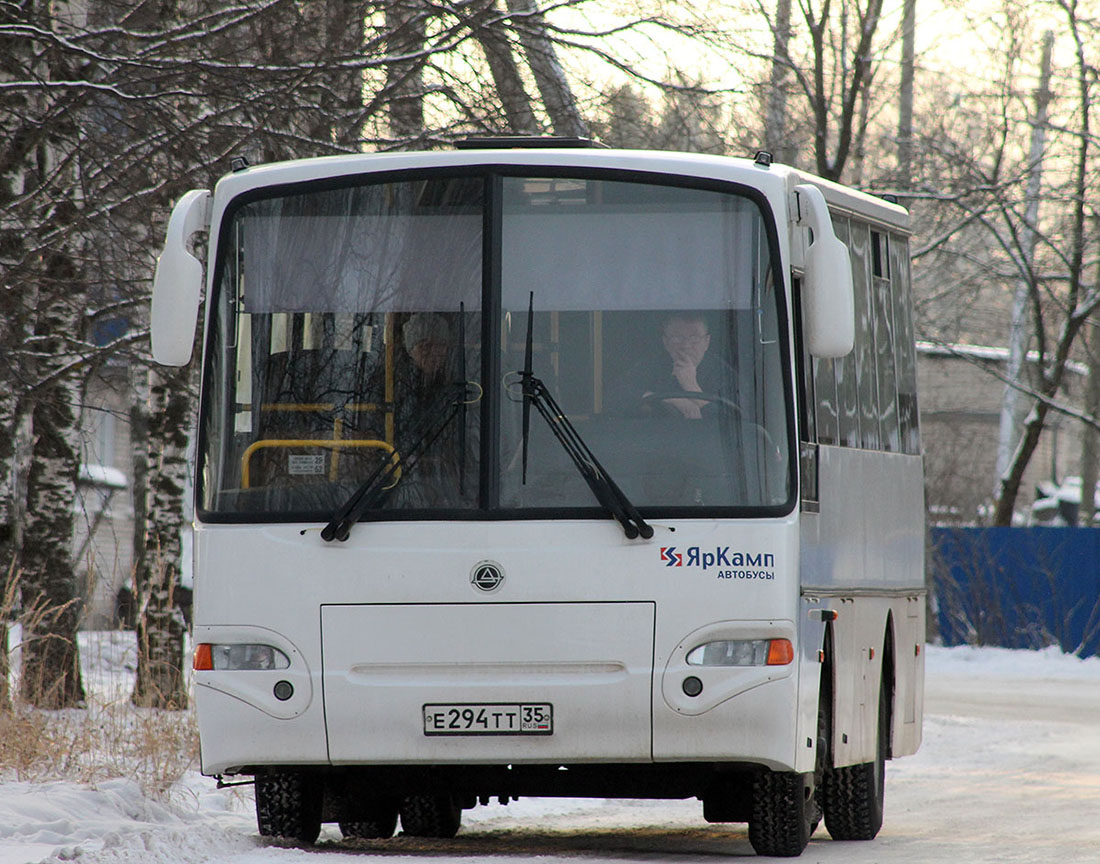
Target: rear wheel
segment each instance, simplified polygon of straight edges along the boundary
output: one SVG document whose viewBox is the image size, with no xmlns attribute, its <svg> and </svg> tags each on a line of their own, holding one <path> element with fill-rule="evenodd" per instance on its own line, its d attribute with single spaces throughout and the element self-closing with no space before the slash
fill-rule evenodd
<svg viewBox="0 0 1100 864">
<path fill-rule="evenodd" d="M 813 785 L 805 775 L 791 772 L 761 772 L 754 781 L 753 790 L 752 818 L 749 823 L 749 840 L 757 855 L 777 857 L 798 857 L 808 844 L 812 830 L 811 825 L 815 810 L 813 800 Z"/>
<path fill-rule="evenodd" d="M 880 690 L 878 711 L 876 756 L 872 762 L 827 770 L 822 786 L 822 801 L 826 827 L 834 840 L 871 840 L 878 834 L 883 822 L 885 787 L 885 764 L 888 751 L 890 693 L 885 671 Z"/>
<path fill-rule="evenodd" d="M 339 825 L 341 832 L 345 838 L 381 839 L 392 837 L 397 825 L 399 807 L 397 802 L 384 801 L 374 803 L 361 814 L 364 818 L 353 821 L 340 821 Z"/>
<path fill-rule="evenodd" d="M 257 775 L 255 779 L 255 798 L 258 830 L 261 835 L 282 838 L 308 845 L 315 842 L 320 832 L 322 796 L 320 787 L 309 775 L 297 772 L 275 772 Z"/>
<path fill-rule="evenodd" d="M 461 824 L 461 809 L 450 795 L 416 795 L 405 799 L 400 806 L 400 815 L 403 832 L 408 835 L 418 837 L 451 838 L 456 835 Z"/>
</svg>

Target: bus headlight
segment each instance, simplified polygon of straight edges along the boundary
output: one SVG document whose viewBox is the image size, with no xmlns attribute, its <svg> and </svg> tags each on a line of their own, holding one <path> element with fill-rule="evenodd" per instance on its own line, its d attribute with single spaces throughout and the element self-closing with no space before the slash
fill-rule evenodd
<svg viewBox="0 0 1100 864">
<path fill-rule="evenodd" d="M 282 651 L 269 645 L 259 644 L 220 644 L 199 643 L 194 650 L 193 668 L 200 671 L 219 670 L 278 670 L 290 668 L 289 658 Z"/>
<path fill-rule="evenodd" d="M 790 664 L 794 658 L 793 646 L 790 640 L 784 638 L 774 639 L 746 640 L 725 640 L 709 642 L 694 648 L 686 657 L 686 664 L 696 666 L 773 666 Z"/>
</svg>

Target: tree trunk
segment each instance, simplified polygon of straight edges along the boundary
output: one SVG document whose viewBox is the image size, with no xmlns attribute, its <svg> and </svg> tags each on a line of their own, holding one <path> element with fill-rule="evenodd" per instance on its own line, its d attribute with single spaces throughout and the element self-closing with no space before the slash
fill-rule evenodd
<svg viewBox="0 0 1100 864">
<path fill-rule="evenodd" d="M 1038 238 L 1037 225 L 1042 179 L 1042 160 L 1044 152 L 1048 105 L 1051 97 L 1050 86 L 1053 33 L 1048 30 L 1044 38 L 1039 86 L 1035 94 L 1036 106 L 1029 155 L 1029 172 L 1025 198 L 1024 222 L 1020 232 L 1021 275 L 1015 290 L 1009 336 L 1009 356 L 1005 374 L 1009 382 L 1005 386 L 1001 406 L 996 467 L 998 484 L 1007 471 L 1018 434 L 1020 395 L 1017 383 L 1022 381 L 1025 356 L 1029 339 L 1028 316 L 1028 304 L 1034 290 L 1034 263 Z"/>
<path fill-rule="evenodd" d="M 149 460 L 149 419 L 148 414 L 149 392 L 149 374 L 146 365 L 132 362 L 129 373 L 131 391 L 129 416 L 130 426 L 131 472 L 130 482 L 133 517 L 131 559 L 130 602 L 125 623 L 129 626 L 136 623 L 138 574 L 144 574 L 146 565 L 146 541 L 148 514 Z"/>
<path fill-rule="evenodd" d="M 499 19 L 497 3 L 493 2 L 489 7 L 490 20 L 484 20 L 476 26 L 476 37 L 481 45 L 490 69 L 508 126 L 508 131 L 514 134 L 534 134 L 538 129 L 530 99 L 526 91 L 513 53 L 512 46 Z"/>
<path fill-rule="evenodd" d="M 1052 353 L 1048 359 L 1041 319 L 1036 311 L 1035 332 L 1040 341 L 1039 366 L 1041 373 L 1040 396 L 1028 416 L 1023 435 L 999 487 L 994 516 L 994 525 L 1010 525 L 1024 471 L 1037 445 L 1050 404 L 1048 400 L 1053 399 L 1058 393 L 1073 344 L 1081 329 L 1100 304 L 1100 296 L 1088 292 L 1083 282 L 1085 243 L 1085 207 L 1090 186 L 1089 165 L 1092 141 L 1089 116 L 1090 90 L 1094 73 L 1091 65 L 1086 61 L 1074 7 L 1069 7 L 1070 28 L 1077 44 L 1076 66 L 1081 126 L 1076 138 L 1077 148 L 1070 199 L 1072 231 L 1066 254 L 1065 290 L 1061 301 L 1069 312 L 1064 320 Z M 1021 234 L 1035 231 L 1035 220 L 1026 216 Z M 1032 277 L 1030 288 L 1033 295 L 1038 294 L 1038 281 Z M 1048 32 L 1044 47 L 1044 56 L 1048 53 L 1052 38 Z M 1040 95 L 1045 89 L 1045 82 L 1040 82 Z M 1025 255 L 1028 247 L 1022 242 Z M 1038 309 L 1038 299 L 1032 303 Z M 1044 67 L 1050 64 L 1047 57 Z"/>
<path fill-rule="evenodd" d="M 135 571 L 135 600 L 139 609 L 137 625 L 138 667 L 132 701 L 138 705 L 170 709 L 186 708 L 187 698 L 183 669 L 185 624 L 177 604 L 176 590 L 179 586 L 181 537 L 184 520 L 182 502 L 188 472 L 187 449 L 192 412 L 191 367 L 172 369 L 155 367 L 149 371 L 149 439 L 156 452 L 150 452 L 145 547 L 141 568 Z"/>
<path fill-rule="evenodd" d="M 765 138 L 765 145 L 778 161 L 784 164 L 793 164 L 797 154 L 787 130 L 787 91 L 790 62 L 789 51 L 791 0 L 778 0 L 774 30 L 774 46 L 767 99 Z"/>
<path fill-rule="evenodd" d="M 319 101 L 322 119 L 320 127 L 312 130 L 314 140 L 331 140 L 340 151 L 352 151 L 356 149 L 361 135 L 363 122 L 363 74 L 357 70 L 340 71 L 338 63 L 333 63 L 331 68 L 325 70 Z M 369 6 L 360 0 L 325 0 L 322 27 L 323 51 L 328 58 L 352 58 L 361 52 L 364 35 L 364 24 Z"/>
<path fill-rule="evenodd" d="M 11 708 L 9 687 L 8 628 L 15 607 L 16 591 L 15 566 L 16 498 L 14 469 L 17 432 L 21 417 L 16 376 L 12 374 L 15 351 L 8 351 L 9 363 L 0 364 L 0 713 Z M 0 345 L 16 346 L 21 335 L 22 317 L 14 307 L 18 307 L 20 296 L 15 286 L 4 279 L 0 286 Z"/>
<path fill-rule="evenodd" d="M 1100 431 L 1089 425 L 1083 425 L 1081 463 L 1081 499 L 1077 524 L 1086 527 L 1093 527 L 1093 519 L 1096 511 L 1095 502 L 1096 487 L 1100 476 Z M 1100 419 L 1100 324 L 1091 322 L 1085 326 L 1085 340 L 1084 351 L 1088 366 L 1088 373 L 1084 396 L 1084 412 L 1095 420 Z M 1093 235 L 1100 237 L 1100 215 L 1093 215 Z M 1094 294 L 1100 297 L 1100 266 L 1094 276 Z"/>
<path fill-rule="evenodd" d="M 423 86 L 423 60 L 416 56 L 424 50 L 425 31 L 424 12 L 420 3 L 415 0 L 393 0 L 386 8 L 385 15 L 387 31 L 387 52 L 393 59 L 386 66 L 386 89 L 389 94 L 390 131 L 393 138 L 405 146 L 414 146 L 424 131 Z"/>
<path fill-rule="evenodd" d="M 903 10 L 901 75 L 899 98 L 898 143 L 898 174 L 897 181 L 899 188 L 906 190 L 911 188 L 913 181 L 913 115 L 915 55 L 916 0 L 904 0 Z"/>
<path fill-rule="evenodd" d="M 20 369 L 21 347 L 27 335 L 26 300 L 32 277 L 26 272 L 26 222 L 15 215 L 13 206 L 27 190 L 33 189 L 38 139 L 34 122 L 41 111 L 41 95 L 0 88 L 0 306 L 0 340 L 4 353 L 4 362 L 0 363 L 0 711 L 10 708 L 8 645 L 8 625 L 17 606 L 18 593 L 15 579 L 17 520 L 20 510 L 15 481 L 16 438 L 23 419 L 21 399 L 28 370 Z M 42 73 L 42 64 L 36 62 L 33 42 L 19 35 L 0 35 L 0 83 L 14 82 L 24 78 L 29 68 Z M 0 5 L 0 25 L 40 26 L 40 10 L 32 3 Z"/>
<path fill-rule="evenodd" d="M 1082 432 L 1081 476 L 1081 500 L 1077 524 L 1083 527 L 1093 527 L 1093 520 L 1095 512 L 1095 498 L 1097 482 L 1100 477 L 1100 433 L 1094 427 L 1085 425 Z M 1088 358 L 1088 377 L 1086 385 L 1084 409 L 1086 413 L 1095 419 L 1100 418 L 1100 326 L 1093 324 L 1089 328 L 1086 350 Z"/>
<path fill-rule="evenodd" d="M 847 67 L 848 50 L 846 17 L 849 7 L 841 3 L 842 31 L 835 37 L 829 30 L 830 3 L 821 6 L 821 19 L 814 19 L 812 7 L 807 5 L 802 8 L 811 40 L 813 55 L 812 84 L 807 89 L 814 115 L 814 149 L 817 174 L 827 179 L 837 181 L 843 176 L 855 139 L 859 107 L 871 85 L 873 76 L 874 38 L 881 19 L 882 0 L 870 0 L 866 10 L 858 10 L 858 42 L 852 49 L 853 63 L 851 69 Z M 841 104 L 838 112 L 831 97 L 830 76 L 837 76 Z M 828 56 L 839 49 L 842 55 L 839 62 L 830 67 Z"/>
<path fill-rule="evenodd" d="M 70 369 L 72 356 L 67 344 L 69 334 L 80 333 L 80 299 L 70 262 L 56 252 L 48 268 L 51 295 L 40 309 L 35 331 L 42 357 L 37 376 L 41 382 L 32 397 L 33 451 L 27 486 L 27 509 L 22 548 L 22 619 L 24 636 L 21 687 L 23 698 L 39 708 L 56 709 L 81 705 L 84 699 L 77 642 L 77 627 L 81 611 L 72 563 L 73 507 L 78 471 L 79 439 L 77 425 L 80 388 L 76 374 Z"/>
<path fill-rule="evenodd" d="M 507 0 L 507 8 L 512 15 L 511 24 L 518 34 L 541 97 L 556 134 L 573 137 L 587 137 L 589 133 L 588 127 L 581 116 L 573 93 L 552 41 L 547 35 L 545 21 L 532 0 Z"/>
</svg>

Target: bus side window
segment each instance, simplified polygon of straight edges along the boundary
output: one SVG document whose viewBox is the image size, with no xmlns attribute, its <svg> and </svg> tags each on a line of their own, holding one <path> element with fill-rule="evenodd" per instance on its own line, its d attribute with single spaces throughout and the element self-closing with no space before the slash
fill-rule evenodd
<svg viewBox="0 0 1100 864">
<path fill-rule="evenodd" d="M 911 288 L 908 243 L 905 238 L 893 236 L 891 240 L 889 252 L 891 287 L 894 309 L 898 403 L 898 418 L 901 452 L 913 455 L 920 455 L 917 394 L 917 376 L 911 298 Z"/>
<path fill-rule="evenodd" d="M 843 357 L 834 359 L 831 364 L 835 372 L 839 428 L 837 443 L 841 446 L 856 448 L 861 447 L 859 392 L 857 382 L 857 366 L 856 362 L 860 335 L 859 311 L 860 307 L 857 299 L 856 348 Z M 849 243 L 849 223 L 847 217 L 833 216 L 835 236 L 843 242 Z M 859 297 L 858 286 L 855 297 Z"/>
<path fill-rule="evenodd" d="M 809 355 L 803 336 L 803 321 L 801 299 L 801 280 L 795 276 L 792 280 L 792 293 L 794 300 L 795 345 L 798 380 L 798 404 L 800 435 L 800 478 L 801 498 L 804 503 L 819 501 L 818 481 L 817 422 L 820 410 L 815 393 L 815 360 Z"/>
<path fill-rule="evenodd" d="M 800 363 L 800 382 L 806 403 L 802 440 L 827 445 L 837 445 L 839 441 L 838 411 L 836 377 L 833 358 L 811 357 L 806 349 L 802 335 L 801 281 L 795 277 L 793 284 L 796 306 L 797 345 Z"/>
<path fill-rule="evenodd" d="M 880 438 L 873 306 L 871 295 L 871 250 L 869 226 L 865 223 L 853 221 L 850 226 L 849 247 L 852 266 L 856 321 L 854 353 L 859 410 L 860 444 L 865 450 L 880 450 Z"/>
<path fill-rule="evenodd" d="M 878 378 L 878 398 L 880 441 L 882 449 L 893 452 L 900 452 L 901 448 L 897 406 L 898 406 L 894 352 L 896 337 L 893 301 L 891 295 L 889 248 L 898 241 L 883 232 L 872 231 L 872 298 L 874 310 L 874 324 L 876 363 Z"/>
<path fill-rule="evenodd" d="M 837 378 L 834 366 L 835 362 L 833 358 L 812 358 L 816 408 L 816 422 L 817 440 L 819 444 L 836 445 L 840 443 L 839 438 Z"/>
</svg>

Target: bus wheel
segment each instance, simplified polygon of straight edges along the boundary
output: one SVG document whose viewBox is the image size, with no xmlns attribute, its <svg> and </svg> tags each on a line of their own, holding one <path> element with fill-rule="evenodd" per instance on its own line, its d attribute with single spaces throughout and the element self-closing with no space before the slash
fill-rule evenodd
<svg viewBox="0 0 1100 864">
<path fill-rule="evenodd" d="M 296 772 L 275 772 L 264 774 L 258 774 L 255 779 L 255 798 L 258 830 L 261 835 L 288 839 L 307 845 L 314 843 L 320 833 L 321 819 L 322 791 L 314 780 L 307 775 Z"/>
<path fill-rule="evenodd" d="M 382 839 L 392 837 L 396 829 L 398 817 L 398 802 L 380 801 L 374 803 L 363 812 L 364 818 L 354 821 L 340 821 L 339 825 L 341 832 L 346 839 L 358 838 L 363 839 Z"/>
<path fill-rule="evenodd" d="M 400 806 L 400 815 L 403 832 L 411 837 L 453 838 L 457 833 L 461 823 L 461 809 L 454 801 L 450 795 L 420 795 L 407 797 Z"/>
<path fill-rule="evenodd" d="M 825 824 L 832 838 L 836 840 L 871 840 L 878 834 L 883 822 L 885 787 L 885 765 L 888 745 L 889 723 L 888 687 L 885 680 L 880 688 L 876 756 L 873 762 L 830 769 L 826 772 L 823 783 L 822 796 Z"/>
<path fill-rule="evenodd" d="M 749 840 L 757 855 L 777 857 L 797 857 L 802 853 L 809 841 L 814 810 L 812 785 L 804 775 L 791 772 L 775 772 L 765 771 L 756 776 L 753 787 L 752 817 L 749 823 Z"/>
</svg>

